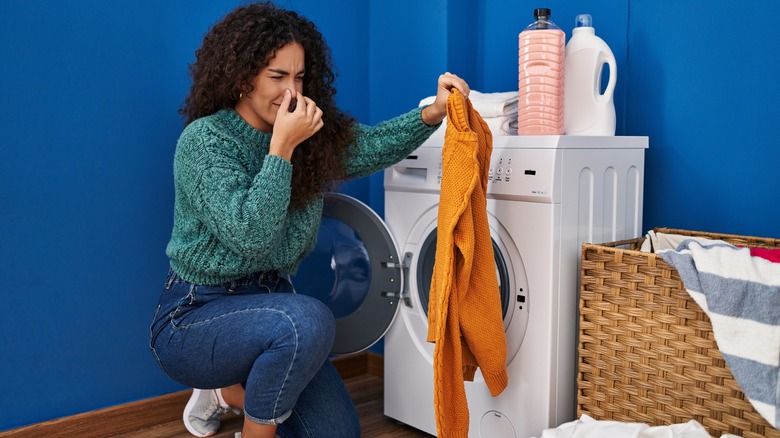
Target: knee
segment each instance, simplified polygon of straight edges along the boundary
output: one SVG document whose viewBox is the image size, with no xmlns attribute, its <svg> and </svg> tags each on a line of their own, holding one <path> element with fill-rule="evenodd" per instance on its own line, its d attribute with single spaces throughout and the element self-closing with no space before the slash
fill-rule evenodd
<svg viewBox="0 0 780 438">
<path fill-rule="evenodd" d="M 300 341 L 315 344 L 310 346 L 323 348 L 329 353 L 335 338 L 335 319 L 331 310 L 323 303 L 317 299 L 307 296 L 301 296 L 302 299 L 299 308 L 298 327 L 300 331 Z"/>
</svg>

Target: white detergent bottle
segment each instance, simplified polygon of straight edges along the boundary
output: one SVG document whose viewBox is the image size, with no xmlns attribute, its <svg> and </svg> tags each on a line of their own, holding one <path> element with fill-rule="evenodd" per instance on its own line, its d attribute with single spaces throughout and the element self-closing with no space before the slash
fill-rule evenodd
<svg viewBox="0 0 780 438">
<path fill-rule="evenodd" d="M 616 118 L 613 97 L 617 76 L 617 70 L 615 58 L 609 46 L 595 33 L 590 14 L 580 14 L 576 18 L 572 36 L 566 46 L 565 57 L 564 120 L 564 133 L 569 135 L 615 136 Z M 605 63 L 609 68 L 609 80 L 602 94 L 602 73 Z"/>
</svg>

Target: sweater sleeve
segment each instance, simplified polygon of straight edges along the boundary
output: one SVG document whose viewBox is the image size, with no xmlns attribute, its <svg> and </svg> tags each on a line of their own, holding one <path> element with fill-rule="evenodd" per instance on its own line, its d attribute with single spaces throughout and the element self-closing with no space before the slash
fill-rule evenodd
<svg viewBox="0 0 780 438">
<path fill-rule="evenodd" d="M 375 126 L 358 125 L 357 130 L 356 143 L 349 151 L 349 158 L 345 168 L 347 179 L 352 179 L 368 175 L 388 167 L 400 161 L 417 148 L 437 130 L 441 124 L 430 126 L 424 123 L 421 117 L 422 107 L 411 110 L 407 113 L 381 123 Z"/>
<path fill-rule="evenodd" d="M 225 140 L 216 138 L 207 131 L 199 131 L 181 139 L 175 158 L 175 175 L 176 183 L 204 225 L 229 249 L 246 257 L 258 257 L 268 252 L 283 229 L 290 198 L 292 165 L 281 157 L 267 155 L 258 174 L 252 176 L 248 173 L 239 159 L 240 148 L 225 144 Z"/>
</svg>

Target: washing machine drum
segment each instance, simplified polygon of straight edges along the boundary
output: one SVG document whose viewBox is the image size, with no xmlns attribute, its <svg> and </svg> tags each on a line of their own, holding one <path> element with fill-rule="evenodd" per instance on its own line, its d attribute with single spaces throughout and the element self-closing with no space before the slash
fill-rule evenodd
<svg viewBox="0 0 780 438">
<path fill-rule="evenodd" d="M 375 212 L 358 200 L 342 194 L 328 194 L 325 198 L 323 216 L 315 248 L 310 256 L 305 259 L 293 280 L 296 292 L 316 297 L 330 307 L 336 319 L 336 337 L 331 353 L 336 354 L 348 354 L 365 350 L 382 338 L 389 328 L 397 312 L 403 282 L 402 271 L 395 244 L 387 227 Z"/>
<path fill-rule="evenodd" d="M 417 291 L 419 300 L 426 316 L 428 313 L 429 295 L 435 262 L 435 257 L 437 241 L 437 229 L 434 229 L 426 238 L 420 250 L 420 256 L 417 266 Z M 508 268 L 505 260 L 495 240 L 491 239 L 496 266 L 499 289 L 501 299 L 502 313 L 502 318 L 506 320 L 509 304 L 511 301 L 511 293 Z"/>
</svg>

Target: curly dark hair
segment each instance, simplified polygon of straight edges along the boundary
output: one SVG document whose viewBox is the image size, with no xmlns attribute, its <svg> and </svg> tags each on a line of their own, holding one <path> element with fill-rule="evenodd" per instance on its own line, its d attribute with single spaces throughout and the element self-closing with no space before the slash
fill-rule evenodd
<svg viewBox="0 0 780 438">
<path fill-rule="evenodd" d="M 344 161 L 347 149 L 355 140 L 355 120 L 337 108 L 334 101 L 336 91 L 333 84 L 336 76 L 333 70 L 330 50 L 321 34 L 313 23 L 295 12 L 282 9 L 270 2 L 259 2 L 237 8 L 212 27 L 205 36 L 202 45 L 196 52 L 196 61 L 188 66 L 193 85 L 180 110 L 188 124 L 197 119 L 215 113 L 221 109 L 235 107 L 242 92 L 247 94 L 253 90 L 251 82 L 271 61 L 278 50 L 295 41 L 303 47 L 306 73 L 303 79 L 303 94 L 311 98 L 323 112 L 324 127 L 296 148 L 291 159 L 293 165 L 292 188 L 290 208 L 295 209 L 302 207 L 336 182 L 344 179 Z"/>
</svg>

